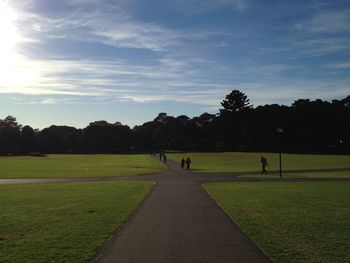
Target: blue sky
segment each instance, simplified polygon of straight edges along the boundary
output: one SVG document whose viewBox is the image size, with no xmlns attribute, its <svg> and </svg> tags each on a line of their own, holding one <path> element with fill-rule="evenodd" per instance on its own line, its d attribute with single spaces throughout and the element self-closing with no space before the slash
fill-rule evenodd
<svg viewBox="0 0 350 263">
<path fill-rule="evenodd" d="M 315 0 L 305 1 L 229 0 L 69 0 L 54 1 L 45 0 L 0 0 L 0 32 L 5 40 L 0 45 L 0 71 L 0 102 L 2 119 L 10 114 L 16 116 L 19 122 L 41 128 L 54 124 L 62 124 L 83 127 L 95 120 L 119 121 L 132 126 L 153 119 L 160 112 L 176 115 L 196 116 L 204 112 L 217 113 L 220 106 L 220 102 L 232 89 L 239 89 L 247 94 L 254 106 L 275 103 L 289 105 L 298 98 L 324 99 L 329 100 L 343 98 L 350 94 L 350 2 L 338 0 L 330 1 Z"/>
</svg>

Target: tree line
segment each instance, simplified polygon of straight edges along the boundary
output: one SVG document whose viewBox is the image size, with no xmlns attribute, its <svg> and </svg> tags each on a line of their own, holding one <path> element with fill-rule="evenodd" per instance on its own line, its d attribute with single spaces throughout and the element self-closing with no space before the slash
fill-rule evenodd
<svg viewBox="0 0 350 263">
<path fill-rule="evenodd" d="M 18 123 L 15 117 L 9 115 L 4 119 L 0 119 L 0 154 L 77 153 L 114 153 L 149 152 L 169 150 L 184 151 L 276 151 L 326 153 L 350 153 L 350 95 L 341 100 L 334 100 L 330 102 L 321 100 L 299 99 L 289 106 L 275 104 L 253 107 L 244 93 L 234 89 L 221 103 L 220 113 L 214 114 L 204 113 L 199 116 L 191 118 L 184 115 L 176 117 L 161 113 L 153 120 L 132 128 L 119 122 L 111 123 L 102 120 L 93 122 L 83 129 L 78 129 L 74 127 L 53 125 L 42 130 L 34 129 L 28 125 L 23 126 Z"/>
</svg>

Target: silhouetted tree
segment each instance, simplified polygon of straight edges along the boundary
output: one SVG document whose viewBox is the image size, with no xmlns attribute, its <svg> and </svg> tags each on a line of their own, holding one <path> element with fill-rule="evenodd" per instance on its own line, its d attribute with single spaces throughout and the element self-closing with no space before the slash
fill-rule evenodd
<svg viewBox="0 0 350 263">
<path fill-rule="evenodd" d="M 64 148 L 66 152 L 72 152 L 70 153 L 77 152 L 82 152 L 83 146 L 83 141 L 82 130 L 80 129 L 76 129 L 78 130 L 73 130 L 64 134 L 62 141 Z"/>
<path fill-rule="evenodd" d="M 86 149 L 90 152 L 120 152 L 126 150 L 130 147 L 130 143 L 131 131 L 129 127 L 118 122 L 114 124 L 109 123 L 103 120 L 101 121 L 97 121 L 90 123 L 87 127 L 83 129 L 84 142 Z"/>
<path fill-rule="evenodd" d="M 20 150 L 20 140 L 21 132 L 20 134 L 21 126 L 17 122 L 15 117 L 11 116 L 7 116 L 4 120 L 0 120 L 0 152 L 3 153 L 18 153 Z"/>
<path fill-rule="evenodd" d="M 157 144 L 157 138 L 155 138 L 154 132 L 157 128 L 160 125 L 154 121 L 150 121 L 138 126 L 133 127 L 132 137 L 132 141 L 131 145 L 133 149 L 140 150 L 144 150 L 149 152 L 152 151 L 160 150 L 160 145 Z"/>
<path fill-rule="evenodd" d="M 350 95 L 345 98 L 341 100 L 342 105 L 346 108 L 349 109 L 350 109 Z"/>
<path fill-rule="evenodd" d="M 43 151 L 49 153 L 58 153 L 69 152 L 72 150 L 69 145 L 65 145 L 65 138 L 68 134 L 76 132 L 79 132 L 76 128 L 67 126 L 59 126 L 53 125 L 47 128 L 46 128 L 39 132 L 38 136 L 41 144 L 40 147 L 42 152 Z"/>
<path fill-rule="evenodd" d="M 227 113 L 237 112 L 249 109 L 253 108 L 252 107 L 246 94 L 238 90 L 234 90 L 229 94 L 227 95 L 225 99 L 221 102 L 221 107 L 222 105 L 223 109 L 220 109 L 220 113 L 223 114 L 229 112 Z"/>
<path fill-rule="evenodd" d="M 158 115 L 154 120 L 154 121 L 158 122 L 162 122 L 161 123 L 165 121 L 168 117 L 167 113 L 161 112 L 163 113 L 159 113 Z"/>
<path fill-rule="evenodd" d="M 51 126 L 40 131 L 36 131 L 28 125 L 23 127 L 17 123 L 16 118 L 9 116 L 0 121 L 0 153 L 7 154 L 29 153 L 39 151 L 45 153 L 70 153 L 77 152 L 110 153 L 134 151 L 138 152 L 173 149 L 178 150 L 239 150 L 276 151 L 282 144 L 285 150 L 303 152 L 345 152 L 350 153 L 350 95 L 343 99 L 330 101 L 301 99 L 295 101 L 291 107 L 276 104 L 259 106 L 253 109 L 246 94 L 234 89 L 221 103 L 223 107 L 218 115 L 205 113 L 197 117 L 190 118 L 184 115 L 175 117 L 162 112 L 153 120 L 137 126 L 132 129 L 118 122 L 96 121 L 91 123 L 83 129 L 65 126 Z M 284 128 L 283 136 L 278 137 L 275 128 Z"/>
<path fill-rule="evenodd" d="M 22 152 L 26 154 L 27 154 L 39 151 L 38 150 L 38 142 L 37 135 L 32 127 L 31 127 L 27 125 L 22 128 L 21 137 L 21 144 Z"/>
<path fill-rule="evenodd" d="M 243 139 L 242 136 L 242 131 L 243 123 L 249 111 L 252 107 L 246 94 L 238 90 L 233 90 L 220 104 L 224 107 L 220 111 L 220 117 L 217 123 L 219 127 L 219 131 L 221 132 L 221 145 L 222 145 L 229 150 L 234 149 L 238 149 L 241 147 Z"/>
</svg>

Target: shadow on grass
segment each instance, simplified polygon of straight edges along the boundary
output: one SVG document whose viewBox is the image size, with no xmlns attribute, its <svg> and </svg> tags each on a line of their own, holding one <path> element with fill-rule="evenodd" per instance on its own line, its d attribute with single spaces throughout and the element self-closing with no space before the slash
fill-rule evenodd
<svg viewBox="0 0 350 263">
<path fill-rule="evenodd" d="M 10 157 L 8 158 L 15 157 L 28 157 L 26 156 L 31 157 L 47 157 L 47 155 L 46 154 L 38 153 L 30 153 L 28 154 L 0 154 L 1 157 Z"/>
<path fill-rule="evenodd" d="M 188 171 L 194 171 L 192 172 L 200 171 L 204 171 L 206 169 L 201 169 L 197 168 L 195 169 L 191 169 Z"/>
<path fill-rule="evenodd" d="M 47 155 L 45 154 L 36 153 L 32 153 L 28 155 L 31 157 L 47 157 Z"/>
<path fill-rule="evenodd" d="M 325 169 L 316 169 L 294 170 L 288 170 L 282 171 L 282 177 L 280 177 L 279 171 L 274 170 L 270 172 L 269 170 L 267 174 L 255 173 L 248 173 L 240 175 L 239 177 L 264 178 L 314 178 L 312 177 L 317 178 L 318 177 L 323 178 L 327 178 L 325 174 L 329 173 L 328 179 L 329 178 L 350 178 L 350 168 L 327 168 Z M 349 172 L 349 175 L 343 176 L 339 176 L 337 173 L 341 173 L 344 172 Z"/>
</svg>

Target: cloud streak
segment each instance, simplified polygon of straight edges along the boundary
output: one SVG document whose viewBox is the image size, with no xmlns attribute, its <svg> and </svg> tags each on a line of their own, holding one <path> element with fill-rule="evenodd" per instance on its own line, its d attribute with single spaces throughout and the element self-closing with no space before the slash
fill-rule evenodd
<svg viewBox="0 0 350 263">
<path fill-rule="evenodd" d="M 179 10 L 183 13 L 188 14 L 204 14 L 212 12 L 213 10 L 228 9 L 235 10 L 241 12 L 243 12 L 249 9 L 249 0 L 176 0 L 174 1 L 170 1 L 169 5 Z"/>
<path fill-rule="evenodd" d="M 296 25 L 296 29 L 301 30 L 305 30 L 310 32 L 323 33 L 333 33 L 331 34 L 342 32 L 349 32 L 350 30 L 349 24 L 350 24 L 350 10 L 343 10 L 341 11 L 322 11 L 317 14 L 313 17 Z"/>
<path fill-rule="evenodd" d="M 315 79 L 311 81 L 306 79 L 293 82 L 286 80 L 277 80 L 272 77 L 284 68 L 280 65 L 269 65 L 253 68 L 248 65 L 244 68 L 236 68 L 236 75 L 241 77 L 238 81 L 233 77 L 227 80 L 213 81 L 202 75 L 201 69 L 189 69 L 198 67 L 198 61 L 178 61 L 174 59 L 161 59 L 158 65 L 151 67 L 130 65 L 123 61 L 102 61 L 98 63 L 94 61 L 37 61 L 37 67 L 41 69 L 39 77 L 35 82 L 25 86 L 8 88 L 0 86 L 0 93 L 5 93 L 47 96 L 51 95 L 60 96 L 68 96 L 69 100 L 58 99 L 54 97 L 45 98 L 36 102 L 38 104 L 62 104 L 71 101 L 80 101 L 80 97 L 86 97 L 86 103 L 122 101 L 141 103 L 164 102 L 168 101 L 202 105 L 208 107 L 219 107 L 221 99 L 233 89 L 240 89 L 247 93 L 255 105 L 266 103 L 290 102 L 301 97 L 320 98 L 324 97 L 335 98 L 346 93 L 350 84 L 349 79 L 334 83 L 332 79 Z M 213 62 L 210 67 L 212 72 L 221 72 L 226 70 Z M 259 82 L 251 81 L 259 78 Z"/>
<path fill-rule="evenodd" d="M 63 1 L 15 1 L 21 13 L 16 24 L 22 39 L 16 53 L 11 54 L 7 60 L 0 61 L 0 93 L 25 95 L 19 103 L 26 103 L 35 105 L 78 104 L 130 103 L 141 107 L 156 103 L 184 105 L 215 110 L 219 107 L 221 99 L 233 89 L 245 91 L 255 105 L 270 103 L 290 103 L 299 97 L 328 98 L 342 97 L 347 94 L 350 81 L 349 64 L 343 55 L 350 54 L 349 15 L 348 11 L 315 11 L 300 18 L 299 14 L 280 21 L 281 25 L 276 27 L 273 18 L 259 17 L 259 13 L 280 11 L 261 6 L 254 8 L 254 1 L 230 0 L 179 0 L 159 3 L 151 1 L 148 5 L 160 10 L 166 9 L 167 17 L 155 16 L 155 11 L 144 8 L 136 9 L 143 1 L 85 1 L 81 0 Z"/>
<path fill-rule="evenodd" d="M 104 2 L 98 4 L 91 5 L 91 8 L 79 8 L 80 1 L 75 1 L 69 4 L 74 6 L 75 8 L 62 14 L 58 17 L 51 17 L 44 14 L 39 14 L 23 11 L 19 23 L 21 28 L 25 29 L 22 34 L 28 34 L 28 28 L 30 28 L 32 34 L 42 39 L 62 39 L 79 41 L 83 40 L 93 43 L 99 43 L 121 48 L 129 48 L 146 49 L 156 52 L 161 51 L 165 51 L 171 48 L 184 46 L 188 44 L 200 42 L 213 36 L 225 35 L 224 32 L 201 30 L 183 30 L 171 29 L 155 23 L 139 21 L 132 18 L 125 9 L 125 5 L 122 3 L 113 4 Z"/>
</svg>

